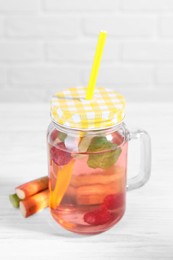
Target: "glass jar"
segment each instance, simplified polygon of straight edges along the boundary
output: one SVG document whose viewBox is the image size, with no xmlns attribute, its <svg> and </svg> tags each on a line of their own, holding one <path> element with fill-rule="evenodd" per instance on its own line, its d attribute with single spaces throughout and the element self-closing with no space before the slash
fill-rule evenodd
<svg viewBox="0 0 173 260">
<path fill-rule="evenodd" d="M 126 191 L 142 186 L 149 179 L 151 168 L 151 151 L 150 138 L 146 131 L 138 130 L 130 133 L 123 121 L 113 126 L 102 129 L 90 130 L 73 129 L 68 127 L 65 127 L 57 123 L 52 121 L 48 129 L 47 139 L 48 141 L 49 175 L 50 205 L 50 211 L 55 221 L 67 230 L 81 234 L 96 234 L 107 230 L 116 224 L 124 215 L 126 202 Z M 140 139 L 140 169 L 138 175 L 127 181 L 127 166 L 128 146 L 129 140 L 136 138 Z"/>
</svg>

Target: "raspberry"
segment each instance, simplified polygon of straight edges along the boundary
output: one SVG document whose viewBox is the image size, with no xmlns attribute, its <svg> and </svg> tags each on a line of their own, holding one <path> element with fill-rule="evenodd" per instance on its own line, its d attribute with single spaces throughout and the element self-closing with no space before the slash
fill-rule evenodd
<svg viewBox="0 0 173 260">
<path fill-rule="evenodd" d="M 52 141 L 54 141 L 58 136 L 58 132 L 55 128 L 50 135 L 51 142 Z"/>
<path fill-rule="evenodd" d="M 107 208 L 102 206 L 102 207 L 99 208 L 95 210 L 88 212 L 84 214 L 84 221 L 89 224 L 92 225 L 101 225 L 105 224 L 110 221 L 113 220 L 113 216 L 107 209 Z"/>
<path fill-rule="evenodd" d="M 60 148 L 65 149 L 65 147 L 64 143 L 59 143 L 58 146 L 58 148 L 54 147 L 51 148 L 50 153 L 51 157 L 54 162 L 55 163 L 60 166 L 63 165 L 69 164 L 68 163 L 71 159 L 72 158 L 70 153 L 65 151 L 61 150 L 62 149 Z"/>
<path fill-rule="evenodd" d="M 124 138 L 123 137 L 119 132 L 116 132 L 112 134 L 112 143 L 119 145 L 121 145 L 123 142 Z"/>
<path fill-rule="evenodd" d="M 110 210 L 113 210 L 123 206 L 125 202 L 125 194 L 123 193 L 119 193 L 117 194 L 111 194 L 105 197 L 104 202 L 105 207 Z"/>
</svg>

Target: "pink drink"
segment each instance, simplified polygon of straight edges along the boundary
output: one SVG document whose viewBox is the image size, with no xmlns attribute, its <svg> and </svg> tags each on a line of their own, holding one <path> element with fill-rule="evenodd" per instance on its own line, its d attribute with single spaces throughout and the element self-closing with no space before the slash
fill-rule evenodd
<svg viewBox="0 0 173 260">
<path fill-rule="evenodd" d="M 50 194 L 50 207 L 51 213 L 56 222 L 58 223 L 66 229 L 77 233 L 86 234 L 91 234 L 103 232 L 111 227 L 121 219 L 125 211 L 126 178 L 127 154 L 127 141 L 123 142 L 124 138 L 120 133 L 115 132 L 108 136 L 112 144 L 116 144 L 121 151 L 115 163 L 114 163 L 109 167 L 105 166 L 101 168 L 88 166 L 89 158 L 100 158 L 100 164 L 101 166 L 102 154 L 111 153 L 111 150 L 101 151 L 97 152 L 96 157 L 89 157 L 94 155 L 90 152 L 72 152 L 66 149 L 65 145 L 57 138 L 59 131 L 54 130 L 49 133 L 48 143 L 49 151 L 49 188 L 52 195 L 56 189 L 58 193 L 54 199 Z M 58 181 L 58 189 L 56 186 Z"/>
</svg>

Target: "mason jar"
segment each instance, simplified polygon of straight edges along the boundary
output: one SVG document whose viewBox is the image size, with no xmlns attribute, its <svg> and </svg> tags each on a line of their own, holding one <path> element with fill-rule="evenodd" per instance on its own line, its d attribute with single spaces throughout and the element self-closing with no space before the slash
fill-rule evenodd
<svg viewBox="0 0 173 260">
<path fill-rule="evenodd" d="M 138 130 L 130 132 L 124 121 L 124 117 L 125 101 L 123 96 L 113 90 L 104 88 L 96 88 L 94 96 L 92 100 L 86 100 L 84 95 L 86 90 L 84 87 L 71 88 L 55 94 L 51 101 L 51 115 L 52 121 L 49 126 L 47 135 L 48 149 L 49 182 L 50 200 L 50 211 L 53 218 L 59 225 L 70 231 L 81 234 L 94 234 L 103 232 L 114 226 L 123 216 L 125 212 L 126 202 L 126 191 L 137 188 L 145 184 L 149 178 L 151 170 L 151 149 L 150 138 L 146 131 L 142 130 Z M 127 180 L 127 172 L 128 144 L 131 139 L 139 139 L 140 145 L 140 167 L 138 175 L 132 178 Z"/>
</svg>

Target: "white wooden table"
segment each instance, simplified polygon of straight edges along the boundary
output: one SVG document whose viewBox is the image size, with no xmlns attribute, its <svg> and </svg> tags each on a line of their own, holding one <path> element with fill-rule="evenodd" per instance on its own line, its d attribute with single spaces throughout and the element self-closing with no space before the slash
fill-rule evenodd
<svg viewBox="0 0 173 260">
<path fill-rule="evenodd" d="M 150 133 L 152 141 L 152 175 L 146 186 L 134 191 L 128 192 L 127 197 L 127 208 L 125 216 L 115 227 L 108 231 L 99 235 L 91 236 L 80 236 L 66 231 L 57 225 L 56 229 L 51 223 L 48 209 L 41 212 L 27 219 L 23 218 L 17 209 L 12 208 L 8 200 L 8 195 L 14 191 L 14 187 L 31 179 L 47 174 L 46 141 L 46 129 L 49 122 L 49 105 L 41 104 L 1 104 L 0 107 L 0 260 L 19 259 L 29 260 L 56 259 L 90 259 L 97 260 L 107 259 L 138 260 L 143 259 L 150 260 L 161 259 L 159 260 L 173 259 L 173 105 L 169 104 L 128 104 L 126 122 L 131 126 L 139 126 L 145 129 Z M 136 174 L 137 156 L 131 152 L 136 141 L 130 145 L 129 158 L 129 174 Z"/>
</svg>

